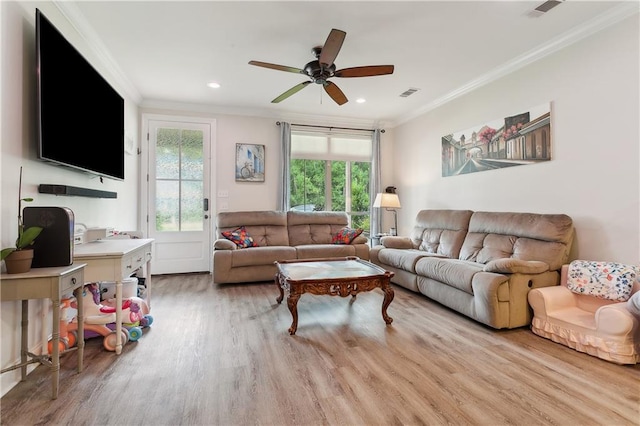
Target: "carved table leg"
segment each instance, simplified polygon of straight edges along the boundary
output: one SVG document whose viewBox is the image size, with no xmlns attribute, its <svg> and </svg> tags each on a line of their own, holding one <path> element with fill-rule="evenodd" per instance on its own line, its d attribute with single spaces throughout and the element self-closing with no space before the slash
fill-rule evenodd
<svg viewBox="0 0 640 426">
<path fill-rule="evenodd" d="M 283 289 L 280 283 L 280 277 L 278 273 L 275 278 L 275 283 L 279 290 L 280 295 L 278 296 L 276 300 L 279 305 L 282 301 L 284 297 L 284 294 Z"/>
<path fill-rule="evenodd" d="M 288 331 L 289 331 L 290 335 L 294 335 L 297 329 L 298 317 L 297 307 L 297 303 L 300 297 L 300 294 L 294 294 L 290 293 L 287 299 L 287 304 L 293 318 L 292 324 Z"/>
<path fill-rule="evenodd" d="M 382 315 L 384 320 L 387 324 L 391 324 L 393 320 L 387 313 L 387 308 L 394 298 L 394 291 L 387 281 L 386 286 L 384 283 L 382 289 L 384 292 L 384 298 L 382 306 Z"/>
</svg>

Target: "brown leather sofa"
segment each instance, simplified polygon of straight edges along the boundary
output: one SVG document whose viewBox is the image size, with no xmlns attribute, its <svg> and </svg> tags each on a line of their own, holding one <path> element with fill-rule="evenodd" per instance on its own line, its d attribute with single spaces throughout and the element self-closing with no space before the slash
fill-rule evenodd
<svg viewBox="0 0 640 426">
<path fill-rule="evenodd" d="M 217 239 L 214 243 L 213 264 L 213 279 L 215 283 L 247 283 L 273 280 L 276 272 L 275 261 L 298 259 L 343 257 L 348 256 L 356 256 L 364 260 L 369 260 L 369 249 L 367 237 L 360 235 L 349 244 L 332 244 L 332 237 L 348 224 L 348 216 L 345 212 L 245 211 L 243 212 L 219 212 L 216 219 L 216 235 Z M 231 241 L 222 236 L 222 232 L 233 230 L 243 225 L 258 247 L 239 248 Z"/>
</svg>

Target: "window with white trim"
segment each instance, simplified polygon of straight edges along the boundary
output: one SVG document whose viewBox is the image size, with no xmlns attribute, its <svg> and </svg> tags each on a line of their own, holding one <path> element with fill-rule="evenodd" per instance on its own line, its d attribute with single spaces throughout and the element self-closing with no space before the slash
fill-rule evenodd
<svg viewBox="0 0 640 426">
<path fill-rule="evenodd" d="M 372 154 L 372 138 L 370 132 L 346 132 L 297 130 L 292 125 L 291 140 L 290 185 L 290 206 L 292 210 L 313 211 L 345 211 L 350 219 L 350 227 L 362 228 L 368 231 L 370 226 L 370 208 L 369 189 Z"/>
</svg>

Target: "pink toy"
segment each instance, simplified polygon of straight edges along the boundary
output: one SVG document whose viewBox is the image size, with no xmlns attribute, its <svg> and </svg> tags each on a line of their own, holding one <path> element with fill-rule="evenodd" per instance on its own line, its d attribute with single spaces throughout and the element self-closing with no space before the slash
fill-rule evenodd
<svg viewBox="0 0 640 426">
<path fill-rule="evenodd" d="M 85 337 L 104 336 L 103 345 L 107 351 L 115 351 L 116 336 L 114 332 L 116 317 L 115 299 L 107 300 L 104 304 L 100 303 L 100 292 L 98 283 L 85 284 L 83 291 L 84 303 L 84 321 Z M 154 319 L 149 314 L 148 304 L 142 299 L 135 297 L 123 300 L 122 311 L 122 317 L 123 327 L 121 332 L 123 345 L 129 341 L 137 341 L 142 335 L 142 327 L 149 327 Z M 77 331 L 77 322 L 73 322 L 67 327 L 68 331 Z"/>
</svg>

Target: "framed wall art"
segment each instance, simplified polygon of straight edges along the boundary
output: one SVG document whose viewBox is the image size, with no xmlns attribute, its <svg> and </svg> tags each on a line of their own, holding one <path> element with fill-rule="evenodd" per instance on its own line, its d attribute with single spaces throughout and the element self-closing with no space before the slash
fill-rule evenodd
<svg viewBox="0 0 640 426">
<path fill-rule="evenodd" d="M 536 106 L 514 115 L 495 120 L 461 131 L 443 136 L 441 140 L 442 146 L 442 176 L 444 177 L 537 163 L 551 160 L 551 127 L 550 102 L 542 105 Z"/>
<path fill-rule="evenodd" d="M 243 144 L 237 143 L 236 149 L 235 180 L 239 182 L 265 182 L 265 145 L 251 144 Z"/>
</svg>

